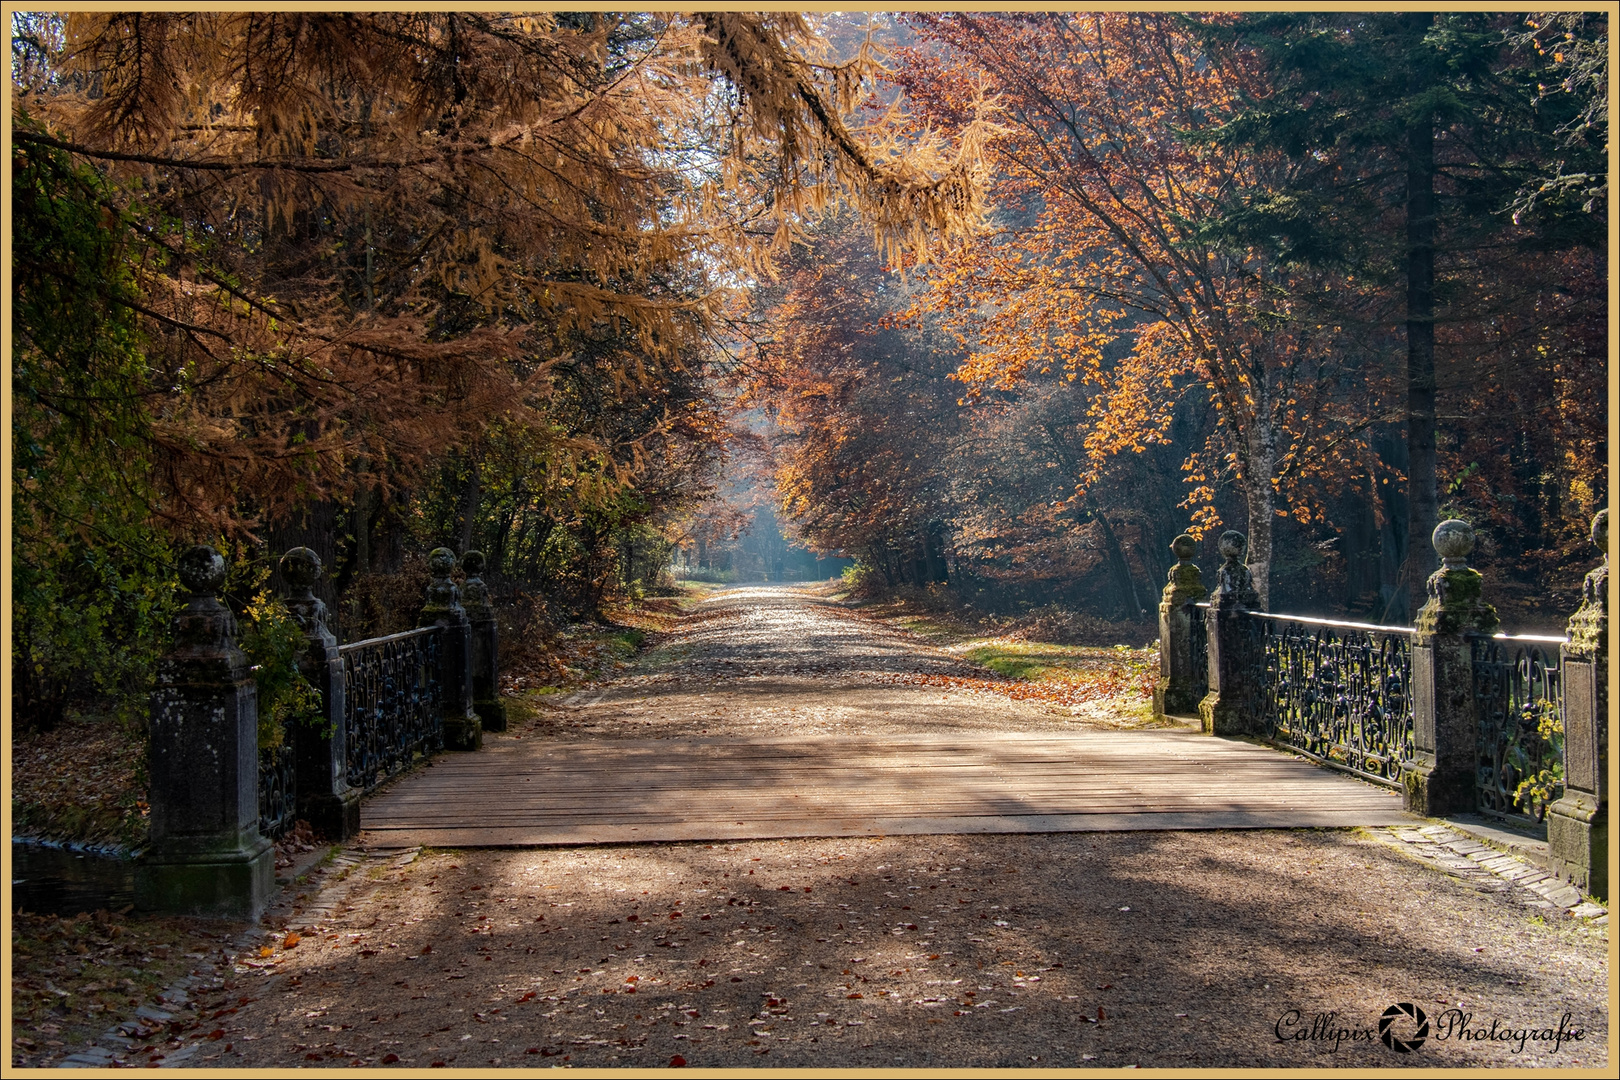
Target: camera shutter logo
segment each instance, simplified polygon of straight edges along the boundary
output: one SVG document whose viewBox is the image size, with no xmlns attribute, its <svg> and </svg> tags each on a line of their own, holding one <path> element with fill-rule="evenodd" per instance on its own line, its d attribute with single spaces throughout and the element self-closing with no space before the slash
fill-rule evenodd
<svg viewBox="0 0 1620 1080">
<path fill-rule="evenodd" d="M 1379 1021 L 1378 1029 L 1381 1040 L 1389 1048 L 1398 1053 L 1406 1053 L 1419 1049 L 1425 1042 L 1431 1030 L 1427 1016 L 1421 1008 L 1411 1003 L 1399 1003 L 1386 1008 Z"/>
</svg>

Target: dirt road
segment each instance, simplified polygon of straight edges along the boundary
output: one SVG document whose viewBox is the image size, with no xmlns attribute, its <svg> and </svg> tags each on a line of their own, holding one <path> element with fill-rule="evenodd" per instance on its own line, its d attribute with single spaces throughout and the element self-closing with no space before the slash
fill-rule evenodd
<svg viewBox="0 0 1620 1080">
<path fill-rule="evenodd" d="M 912 1067 L 999 1066 L 1602 1066 L 1608 1039 L 1606 929 L 1539 905 L 1528 890 L 1446 873 L 1412 857 L 1387 829 L 852 838 L 345 855 L 297 892 L 290 890 L 250 948 L 198 967 L 196 982 L 145 1039 L 115 1053 L 128 1062 L 251 1067 L 386 1065 L 480 1069 L 539 1065 Z M 971 710 L 935 687 L 900 681 L 923 673 L 973 673 L 950 656 L 789 590 L 737 590 L 712 600 L 622 679 L 510 738 L 686 736 L 700 734 L 908 733 L 945 727 L 1053 731 L 1076 720 L 988 694 Z M 1398 1054 L 1379 1040 L 1380 1015 L 1403 1002 L 1423 1010 L 1429 1025 L 1423 1046 Z M 1415 1021 L 1394 1018 L 1389 1036 L 1415 1042 Z"/>
</svg>

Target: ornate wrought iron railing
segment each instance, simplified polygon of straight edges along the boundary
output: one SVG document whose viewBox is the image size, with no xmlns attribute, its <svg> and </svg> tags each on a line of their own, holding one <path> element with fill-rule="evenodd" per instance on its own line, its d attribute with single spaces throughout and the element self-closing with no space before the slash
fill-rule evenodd
<svg viewBox="0 0 1620 1080">
<path fill-rule="evenodd" d="M 1478 721 L 1476 783 L 1477 807 L 1482 814 L 1529 823 L 1542 823 L 1548 808 L 1563 792 L 1563 707 L 1560 650 L 1563 637 L 1497 635 L 1471 638 L 1474 695 Z"/>
<path fill-rule="evenodd" d="M 1413 711 L 1411 688 L 1411 628 L 1251 612 L 1248 621 L 1254 629 L 1264 674 L 1258 682 L 1260 697 L 1257 711 L 1265 738 L 1275 744 L 1304 754 L 1324 764 L 1386 786 L 1400 787 L 1403 768 L 1414 756 Z"/>
<path fill-rule="evenodd" d="M 348 783 L 367 792 L 411 763 L 417 754 L 430 754 L 443 748 L 441 661 L 443 645 L 440 627 L 429 627 L 342 645 L 345 696 L 344 711 Z"/>
<path fill-rule="evenodd" d="M 278 839 L 293 826 L 296 815 L 296 774 L 294 752 L 290 743 L 284 742 L 278 747 L 260 750 L 258 791 L 259 799 L 259 830 L 262 835 Z"/>
</svg>

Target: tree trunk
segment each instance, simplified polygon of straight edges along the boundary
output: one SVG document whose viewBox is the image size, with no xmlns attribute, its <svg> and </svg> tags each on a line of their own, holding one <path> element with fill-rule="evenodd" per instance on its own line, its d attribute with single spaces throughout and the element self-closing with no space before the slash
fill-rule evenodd
<svg viewBox="0 0 1620 1080">
<path fill-rule="evenodd" d="M 1247 562 L 1259 600 L 1260 610 L 1270 610 L 1270 579 L 1273 556 L 1273 534 L 1276 509 L 1276 496 L 1273 484 L 1276 461 L 1276 437 L 1271 411 L 1271 387 L 1261 379 L 1254 388 L 1257 400 L 1254 422 L 1246 435 L 1247 453 L 1244 468 L 1244 496 L 1248 520 L 1248 543 Z"/>
<path fill-rule="evenodd" d="M 1392 604 L 1391 614 L 1406 622 L 1410 596 L 1438 564 L 1428 541 L 1437 521 L 1434 313 L 1435 174 L 1433 117 L 1427 114 L 1410 120 L 1407 127 L 1407 292 L 1408 402 L 1407 413 L 1409 529 L 1403 585 L 1396 610 Z M 1427 62 L 1421 40 L 1433 20 L 1430 14 L 1407 15 L 1414 37 L 1408 80 L 1409 97 L 1420 97 L 1428 87 Z"/>
<path fill-rule="evenodd" d="M 469 455 L 469 474 L 457 504 L 458 555 L 472 549 L 473 537 L 481 500 L 480 463 L 477 455 Z"/>
<path fill-rule="evenodd" d="M 1102 510 L 1088 499 L 1094 517 L 1099 523 L 1103 536 L 1109 565 L 1121 590 L 1122 601 L 1128 599 L 1130 607 L 1127 617 L 1133 620 L 1144 618 L 1145 609 L 1135 582 L 1118 539 Z"/>
</svg>

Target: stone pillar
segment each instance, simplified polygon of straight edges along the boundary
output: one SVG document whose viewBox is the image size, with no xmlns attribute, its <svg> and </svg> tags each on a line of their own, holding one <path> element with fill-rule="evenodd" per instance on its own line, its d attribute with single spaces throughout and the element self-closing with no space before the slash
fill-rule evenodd
<svg viewBox="0 0 1620 1080">
<path fill-rule="evenodd" d="M 1411 679 L 1414 714 L 1415 761 L 1404 776 L 1404 803 L 1406 811 L 1432 818 L 1475 809 L 1479 722 L 1474 698 L 1472 654 L 1468 636 L 1493 634 L 1499 622 L 1494 608 L 1482 600 L 1482 576 L 1465 563 L 1475 544 L 1475 532 L 1469 524 L 1453 518 L 1435 526 L 1432 543 L 1443 565 L 1427 579 L 1427 601 L 1418 613 L 1412 642 Z"/>
<path fill-rule="evenodd" d="M 427 601 L 421 613 L 421 626 L 439 626 L 442 632 L 441 661 L 442 712 L 445 748 L 453 750 L 475 750 L 482 746 L 482 725 L 473 708 L 471 656 L 471 629 L 467 614 L 461 603 L 460 591 L 450 577 L 457 564 L 454 552 L 441 546 L 430 551 L 428 562 L 431 578 Z"/>
<path fill-rule="evenodd" d="M 1244 534 L 1229 530 L 1219 537 L 1219 548 L 1224 560 L 1217 572 L 1217 584 L 1207 613 L 1208 655 L 1208 692 L 1197 705 L 1206 735 L 1249 735 L 1258 732 L 1260 720 L 1252 703 L 1257 699 L 1259 688 L 1251 684 L 1261 673 L 1254 670 L 1254 625 L 1249 612 L 1260 603 L 1249 569 L 1241 562 L 1248 546 Z"/>
<path fill-rule="evenodd" d="M 307 547 L 289 549 L 280 562 L 280 570 L 291 591 L 285 605 L 307 635 L 307 648 L 299 663 L 302 674 L 319 693 L 324 708 L 319 723 L 296 723 L 291 732 L 294 750 L 298 816 L 307 821 L 315 832 L 332 841 L 345 841 L 358 833 L 360 825 L 360 792 L 349 787 L 347 780 L 344 667 L 336 637 L 326 625 L 327 607 L 312 591 L 323 570 L 318 554 Z"/>
<path fill-rule="evenodd" d="M 1549 852 L 1553 871 L 1587 894 L 1608 900 L 1608 834 L 1606 786 L 1607 746 L 1607 671 L 1608 513 L 1606 509 L 1594 516 L 1590 537 L 1603 553 L 1603 561 L 1584 578 L 1582 605 L 1568 623 L 1568 641 L 1561 649 L 1565 742 L 1564 752 L 1565 794 L 1551 806 L 1547 819 Z"/>
<path fill-rule="evenodd" d="M 497 620 L 490 601 L 488 588 L 480 578 L 486 563 L 484 555 L 477 551 L 469 551 L 462 556 L 462 567 L 466 575 L 463 591 L 463 604 L 470 622 L 473 707 L 479 717 L 484 731 L 503 732 L 507 727 L 506 711 L 499 695 L 498 642 Z"/>
<path fill-rule="evenodd" d="M 1207 689 L 1207 679 L 1200 678 L 1204 670 L 1203 658 L 1193 656 L 1191 646 L 1192 620 L 1200 615 L 1192 605 L 1206 595 L 1198 566 L 1191 561 L 1196 552 L 1196 541 L 1189 535 L 1183 534 L 1176 537 L 1170 546 L 1178 561 L 1170 571 L 1159 607 L 1161 674 L 1154 691 L 1153 706 L 1155 718 L 1163 719 L 1166 713 L 1182 714 L 1195 712 Z"/>
<path fill-rule="evenodd" d="M 191 596 L 173 622 L 174 647 L 158 662 L 148 749 L 150 842 L 135 871 L 135 904 L 144 910 L 245 920 L 255 920 L 268 904 L 274 885 L 274 855 L 271 841 L 259 833 L 259 760 L 256 688 L 245 656 L 236 645 L 237 624 L 230 610 L 217 599 L 226 577 L 225 560 L 210 547 L 196 546 L 180 557 L 179 578 Z"/>
</svg>

